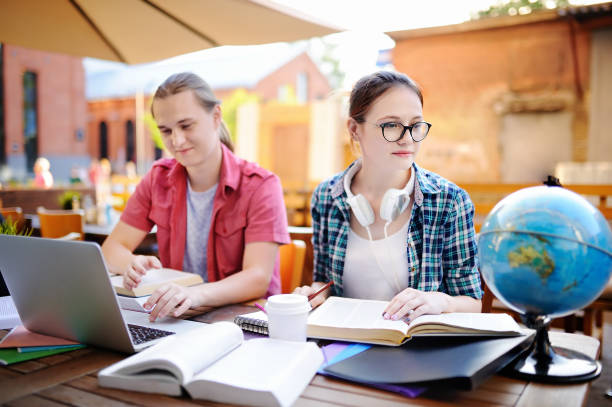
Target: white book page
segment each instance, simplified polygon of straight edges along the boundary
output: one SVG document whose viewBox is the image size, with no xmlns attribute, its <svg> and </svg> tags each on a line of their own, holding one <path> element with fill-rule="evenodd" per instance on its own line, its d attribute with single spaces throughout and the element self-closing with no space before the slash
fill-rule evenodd
<svg viewBox="0 0 612 407">
<path fill-rule="evenodd" d="M 277 340 L 265 338 L 258 338 L 245 341 L 241 346 L 200 373 L 193 377 L 191 381 L 196 389 L 198 380 L 221 383 L 241 388 L 262 391 L 272 391 L 278 383 L 296 374 L 296 370 L 300 368 L 299 363 L 302 359 L 299 355 L 303 352 L 309 351 L 308 343 Z"/>
<path fill-rule="evenodd" d="M 366 300 L 336 297 L 329 297 L 324 303 L 311 313 L 308 319 L 308 324 L 314 325 L 345 328 L 368 329 L 385 329 L 396 330 L 407 333 L 407 324 L 402 321 L 385 320 L 381 315 L 388 304 L 386 301 Z"/>
<path fill-rule="evenodd" d="M 213 324 L 202 324 L 202 327 L 198 327 L 181 334 L 176 334 L 165 338 L 157 344 L 118 363 L 116 373 L 124 375 L 137 374 L 150 369 L 164 368 L 170 371 L 179 379 L 179 383 L 184 384 L 196 373 L 204 369 L 240 345 L 243 340 L 243 334 L 238 326 L 229 322 L 220 322 Z"/>
<path fill-rule="evenodd" d="M 521 332 L 521 328 L 510 315 L 501 313 L 446 313 L 437 315 L 423 315 L 417 318 L 409 324 L 409 329 L 415 326 L 425 324 L 437 324 L 453 326 L 483 331 L 504 332 Z"/>
<path fill-rule="evenodd" d="M 152 269 L 148 270 L 146 274 L 142 278 L 138 286 L 146 286 L 146 285 L 163 283 L 169 281 L 170 281 L 182 276 L 182 272 L 172 269 L 164 268 L 159 269 Z M 123 275 L 115 275 L 111 277 L 111 281 L 114 286 L 123 286 Z"/>
</svg>

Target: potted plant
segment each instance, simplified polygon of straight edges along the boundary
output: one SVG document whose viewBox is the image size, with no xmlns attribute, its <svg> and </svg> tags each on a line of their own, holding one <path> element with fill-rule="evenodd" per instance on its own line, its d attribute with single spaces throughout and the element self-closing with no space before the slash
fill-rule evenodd
<svg viewBox="0 0 612 407">
<path fill-rule="evenodd" d="M 21 230 L 19 230 L 17 221 L 13 222 L 11 219 L 7 219 L 0 222 L 0 234 L 13 235 L 31 236 L 33 229 L 25 227 Z"/>
<path fill-rule="evenodd" d="M 21 230 L 18 229 L 18 223 L 15 221 L 14 223 L 11 219 L 8 219 L 0 221 L 0 234 L 13 235 L 17 235 L 30 236 L 32 233 L 32 229 L 25 227 Z M 6 296 L 10 295 L 7 287 L 1 274 L 0 275 L 0 296 Z"/>
<path fill-rule="evenodd" d="M 76 191 L 66 191 L 58 198 L 59 202 L 62 209 L 67 210 L 79 209 L 80 207 L 81 194 Z"/>
</svg>

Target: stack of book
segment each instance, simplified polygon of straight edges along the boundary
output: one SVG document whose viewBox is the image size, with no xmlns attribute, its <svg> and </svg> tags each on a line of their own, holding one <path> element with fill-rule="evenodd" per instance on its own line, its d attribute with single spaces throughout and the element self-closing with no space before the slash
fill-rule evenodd
<svg viewBox="0 0 612 407">
<path fill-rule="evenodd" d="M 72 341 L 64 339 L 40 334 L 29 331 L 24 326 L 20 325 L 12 329 L 0 342 L 0 364 L 5 365 L 48 356 L 60 353 L 66 352 L 85 347 L 85 345 Z"/>
</svg>

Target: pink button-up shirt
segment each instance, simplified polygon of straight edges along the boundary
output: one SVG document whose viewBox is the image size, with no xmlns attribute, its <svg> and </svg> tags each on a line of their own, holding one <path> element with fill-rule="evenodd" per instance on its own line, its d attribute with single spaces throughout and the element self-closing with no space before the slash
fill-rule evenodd
<svg viewBox="0 0 612 407">
<path fill-rule="evenodd" d="M 218 186 L 213 202 L 213 210 L 207 248 L 207 275 L 210 282 L 218 281 L 241 270 L 245 245 L 252 242 L 273 242 L 285 244 L 290 242 L 281 185 L 278 176 L 254 164 L 237 157 L 222 144 L 222 161 Z M 186 191 L 187 185 L 187 173 L 185 168 L 174 159 L 162 159 L 155 162 L 152 168 L 144 177 L 129 200 L 120 220 L 143 231 L 150 231 L 153 225 L 157 225 L 157 240 L 160 259 L 164 267 L 182 270 L 186 241 L 187 219 Z M 280 293 L 279 257 L 277 257 L 267 295 Z"/>
</svg>

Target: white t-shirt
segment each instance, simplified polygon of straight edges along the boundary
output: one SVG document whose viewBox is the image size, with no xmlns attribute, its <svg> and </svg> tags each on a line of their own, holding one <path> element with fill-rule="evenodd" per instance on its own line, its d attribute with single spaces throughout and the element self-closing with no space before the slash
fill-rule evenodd
<svg viewBox="0 0 612 407">
<path fill-rule="evenodd" d="M 408 286 L 407 236 L 410 220 L 408 220 L 400 230 L 384 239 L 370 241 L 369 239 L 360 237 L 351 228 L 349 231 L 343 275 L 343 288 L 344 296 L 353 298 L 383 300 L 388 301 Z"/>
<path fill-rule="evenodd" d="M 188 185 L 187 194 L 187 219 L 186 240 L 183 264 L 183 270 L 201 275 L 204 281 L 207 282 L 207 247 L 212 215 L 214 198 L 218 184 L 203 192 L 194 192 L 191 187 L 189 181 L 187 181 Z"/>
</svg>

